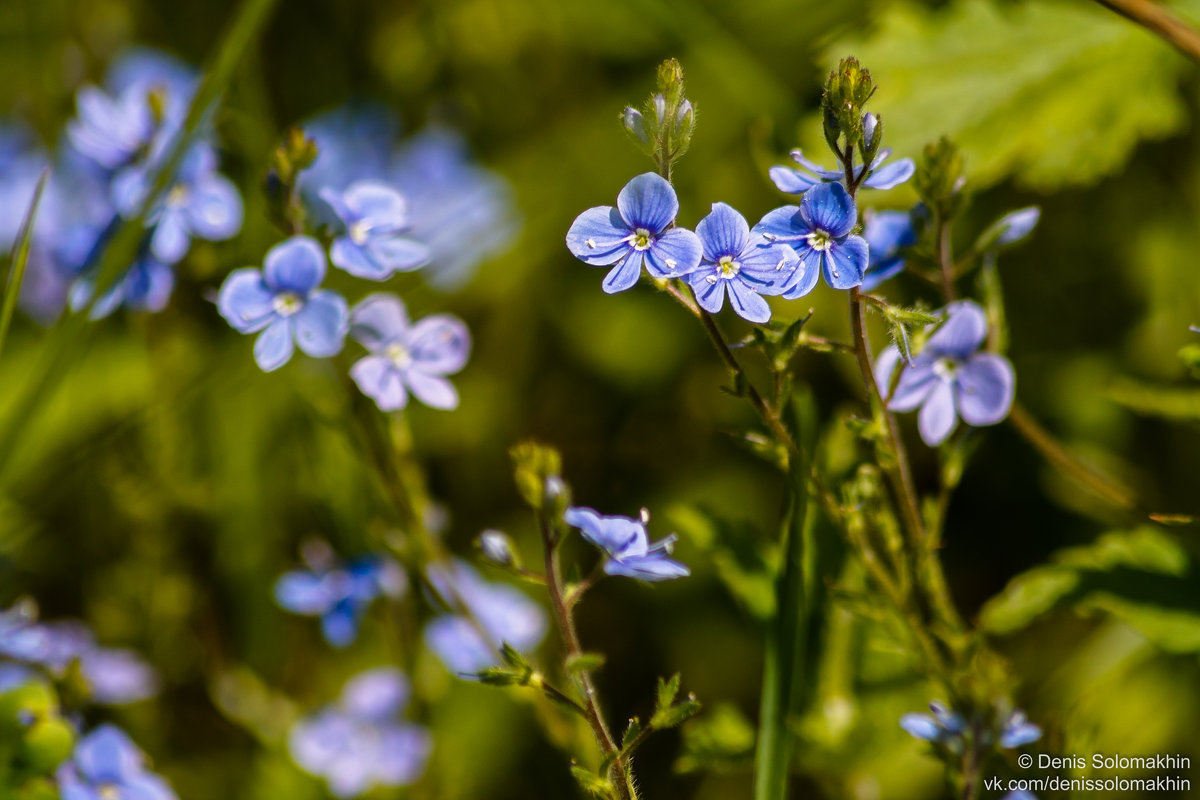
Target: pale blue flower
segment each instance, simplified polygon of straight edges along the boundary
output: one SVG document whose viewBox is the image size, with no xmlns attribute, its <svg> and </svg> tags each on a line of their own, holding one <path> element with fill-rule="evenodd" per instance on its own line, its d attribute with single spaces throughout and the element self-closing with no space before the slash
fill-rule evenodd
<svg viewBox="0 0 1200 800">
<path fill-rule="evenodd" d="M 1006 721 L 1000 733 L 999 742 L 1000 747 L 1007 749 L 1018 748 L 1036 741 L 1042 737 L 1042 729 L 1028 720 L 1024 712 L 1020 710 L 1014 710 Z"/>
<path fill-rule="evenodd" d="M 905 250 L 916 243 L 916 234 L 911 213 L 898 211 L 882 211 L 867 216 L 864 227 L 863 236 L 869 247 L 869 261 L 861 286 L 862 291 L 871 291 L 904 269 L 907 257 Z"/>
<path fill-rule="evenodd" d="M 862 237 L 852 233 L 858 221 L 855 201 L 840 183 L 821 183 L 805 193 L 799 206 L 789 205 L 771 211 L 752 229 L 752 233 L 762 235 L 767 241 L 789 244 L 795 251 L 801 262 L 782 296 L 787 299 L 794 299 L 808 294 L 816 285 L 821 274 L 833 289 L 849 289 L 861 285 L 869 260 L 869 246 Z"/>
<path fill-rule="evenodd" d="M 566 237 L 568 249 L 579 259 L 592 266 L 612 266 L 603 283 L 604 292 L 611 294 L 632 288 L 639 279 L 643 263 L 652 276 L 659 278 L 674 278 L 686 276 L 698 267 L 703 253 L 702 244 L 695 234 L 683 228 L 670 227 L 678 214 L 679 206 L 675 191 L 670 183 L 655 173 L 645 173 L 632 179 L 619 193 L 616 207 L 595 207 L 584 212 L 576 218 Z"/>
<path fill-rule="evenodd" d="M 145 768 L 145 756 L 121 729 L 106 723 L 98 727 L 77 742 L 72 757 L 58 768 L 56 777 L 62 800 L 176 800 L 177 796 L 164 779 Z"/>
<path fill-rule="evenodd" d="M 364 394 L 372 398 L 381 410 L 394 411 L 405 407 L 410 392 L 425 405 L 440 409 L 456 409 L 459 400 L 456 388 L 444 377 L 462 370 L 467 362 L 471 344 L 469 331 L 461 320 L 446 314 L 430 315 L 410 325 L 403 302 L 392 294 L 373 294 L 361 302 L 353 309 L 351 333 L 371 353 L 353 364 L 350 374 Z"/>
<path fill-rule="evenodd" d="M 296 614 L 320 617 L 322 632 L 326 640 L 335 647 L 346 647 L 356 638 L 361 621 L 370 605 L 379 597 L 401 597 L 407 588 L 407 580 L 398 565 L 388 557 L 366 556 L 343 564 L 310 564 L 310 569 L 285 573 L 275 584 L 275 598 L 281 607 Z"/>
<path fill-rule="evenodd" d="M 284 365 L 293 355 L 293 343 L 310 356 L 321 358 L 331 357 L 341 351 L 349 326 L 349 316 L 346 301 L 335 292 L 317 289 L 326 273 L 325 255 L 318 242 L 307 236 L 295 236 L 274 247 L 267 254 L 263 269 L 247 268 L 235 270 L 224 281 L 218 296 L 218 310 L 234 329 L 242 333 L 262 332 L 255 343 L 255 359 L 263 371 L 272 371 Z"/>
<path fill-rule="evenodd" d="M 770 167 L 769 177 L 781 191 L 791 194 L 803 194 L 813 187 L 826 182 L 845 182 L 845 171 L 826 169 L 805 158 L 798 148 L 791 152 L 792 158 L 800 165 L 800 169 L 778 166 Z M 909 180 L 915 172 L 915 165 L 912 159 L 902 159 L 886 166 L 880 166 L 891 154 L 891 150 L 886 148 L 877 154 L 870 167 L 870 176 L 861 183 L 862 187 L 884 190 L 892 188 Z M 867 167 L 863 166 L 855 176 L 860 176 Z"/>
<path fill-rule="evenodd" d="M 344 235 L 334 239 L 330 253 L 331 261 L 340 268 L 357 277 L 378 281 L 385 280 L 398 271 L 411 271 L 428 263 L 431 254 L 428 247 L 402 234 L 409 226 L 406 200 L 400 193 L 388 185 L 375 181 L 357 181 L 342 192 L 324 188 L 319 194 L 334 211 L 344 228 Z"/>
<path fill-rule="evenodd" d="M 906 714 L 901 717 L 900 726 L 914 738 L 934 743 L 949 744 L 961 738 L 967 728 L 966 721 L 959 712 L 948 710 L 942 703 L 932 702 L 928 704 L 933 716 L 921 714 Z"/>
<path fill-rule="evenodd" d="M 565 521 L 580 531 L 584 538 L 602 550 L 607 557 L 603 568 L 607 575 L 632 577 L 649 583 L 691 575 L 687 566 L 669 557 L 677 537 L 673 534 L 653 544 L 649 543 L 644 517 L 640 519 L 618 516 L 604 516 L 587 507 L 572 507 L 566 512 Z"/>
</svg>

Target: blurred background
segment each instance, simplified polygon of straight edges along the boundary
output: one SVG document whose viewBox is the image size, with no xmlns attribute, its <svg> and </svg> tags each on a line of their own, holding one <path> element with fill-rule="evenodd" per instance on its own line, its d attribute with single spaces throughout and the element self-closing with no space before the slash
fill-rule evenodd
<svg viewBox="0 0 1200 800">
<path fill-rule="evenodd" d="M 1000 259 L 1020 401 L 1074 452 L 1133 486 L 1151 509 L 1200 513 L 1200 389 L 1179 356 L 1200 320 L 1197 68 L 1166 44 L 1090 2 L 967 0 L 939 3 L 673 0 L 439 0 L 435 2 L 288 0 L 241 64 L 216 120 L 224 169 L 242 189 L 247 219 L 237 239 L 194 246 L 168 309 L 157 316 L 122 312 L 91 327 L 86 357 L 68 358 L 54 394 L 30 418 L 14 419 L 16 390 L 44 355 L 45 327 L 19 317 L 0 361 L 0 421 L 29 428 L 0 494 L 0 605 L 34 596 L 46 618 L 83 618 L 105 643 L 138 649 L 163 675 L 160 697 L 113 712 L 184 798 L 322 798 L 326 789 L 288 759 L 278 721 L 333 700 L 347 676 L 397 657 L 387 615 L 375 608 L 353 648 L 330 651 L 313 622 L 277 608 L 270 587 L 314 537 L 348 558 L 370 550 L 395 521 L 380 483 L 349 428 L 343 363 L 299 357 L 273 375 L 254 366 L 250 340 L 229 329 L 208 299 L 230 269 L 257 264 L 281 235 L 267 220 L 261 183 L 285 128 L 352 99 L 380 101 L 399 116 L 401 138 L 436 123 L 460 130 L 479 161 L 511 183 L 513 242 L 452 291 L 401 276 L 391 284 L 417 316 L 447 310 L 468 321 L 476 345 L 453 413 L 414 406 L 405 413 L 452 551 L 465 554 L 482 528 L 503 528 L 535 562 L 539 541 L 513 485 L 507 448 L 529 436 L 560 447 L 577 501 L 615 515 L 650 508 L 654 539 L 677 529 L 692 578 L 653 587 L 606 580 L 580 608 L 584 645 L 609 657 L 597 680 L 612 721 L 651 712 L 654 678 L 679 672 L 707 709 L 689 728 L 652 738 L 636 765 L 646 798 L 748 798 L 761 666 L 761 617 L 784 488 L 778 475 L 730 434 L 753 423 L 697 323 L 647 285 L 614 298 L 600 292 L 602 273 L 570 257 L 564 233 L 582 209 L 611 203 L 627 179 L 652 167 L 626 140 L 617 115 L 652 92 L 655 66 L 669 55 L 681 59 L 698 113 L 697 137 L 675 174 L 685 226 L 725 200 L 753 221 L 784 201 L 765 176 L 795 146 L 826 162 L 816 110 L 825 71 L 851 53 L 873 71 L 887 145 L 909 158 L 943 134 L 963 147 L 973 201 L 956 231 L 961 248 L 1002 212 L 1036 203 L 1044 212 L 1033 237 Z M 950 507 L 944 556 L 955 599 L 972 620 L 1016 577 L 1066 548 L 1077 548 L 1072 591 L 1030 607 L 1014 589 L 982 616 L 1015 671 L 1018 700 L 1047 733 L 1039 752 L 1189 753 L 1200 759 L 1200 589 L 1195 528 L 1162 529 L 1152 535 L 1170 557 L 1146 558 L 1118 537 L 1108 556 L 1090 550 L 1104 533 L 1132 527 L 1043 461 L 1008 425 L 977 433 L 975 457 Z M 942 767 L 895 723 L 930 699 L 914 668 L 881 628 L 846 604 L 834 612 L 838 641 L 819 699 L 798 730 L 797 797 L 930 798 L 942 796 Z M 74 112 L 74 94 L 129 45 L 148 45 L 202 66 L 237 6 L 228 1 L 0 0 L 0 113 L 26 121 L 50 147 Z M 422 699 L 411 713 L 431 726 L 436 745 L 426 780 L 403 796 L 446 800 L 574 797 L 578 791 L 529 698 L 455 680 L 427 654 L 407 654 Z M 860 402 L 851 358 L 807 353 L 795 362 L 828 422 Z M 814 310 L 809 331 L 847 341 L 845 297 L 823 286 L 801 301 L 773 304 L 784 321 Z M 899 301 L 938 302 L 927 285 L 903 275 L 880 291 Z M 905 419 L 921 485 L 932 488 L 937 463 Z M 916 199 L 909 188 L 864 195 L 859 207 L 908 208 Z M 719 321 L 735 339 L 748 329 L 726 311 Z M 1173 5 L 1200 21 L 1200 2 Z"/>
</svg>

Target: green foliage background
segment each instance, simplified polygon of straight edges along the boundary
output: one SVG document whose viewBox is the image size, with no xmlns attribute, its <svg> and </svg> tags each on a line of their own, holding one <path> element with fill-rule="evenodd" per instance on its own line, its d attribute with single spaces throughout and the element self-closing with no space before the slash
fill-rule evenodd
<svg viewBox="0 0 1200 800">
<path fill-rule="evenodd" d="M 1000 258 L 1020 400 L 1076 452 L 1133 485 L 1153 509 L 1200 512 L 1200 390 L 1177 356 L 1200 317 L 1197 68 L 1162 42 L 1090 2 L 955 0 L 943 3 L 638 0 L 433 0 L 418 2 L 288 0 L 239 69 L 218 120 L 228 168 L 244 189 L 248 223 L 234 242 L 194 247 L 167 314 L 117 317 L 92 326 L 86 356 L 68 359 L 56 391 L 32 419 L 13 419 L 16 391 L 43 355 L 44 330 L 19 320 L 0 361 L 0 422 L 29 428 L 16 464 L 0 487 L 0 604 L 32 594 L 47 615 L 85 618 L 105 642 L 139 648 L 165 675 L 163 697 L 116 714 L 185 798 L 322 798 L 322 785 L 291 767 L 281 738 L 287 719 L 331 699 L 348 674 L 394 656 L 386 617 L 372 616 L 357 646 L 335 658 L 309 622 L 275 608 L 269 589 L 306 537 L 324 537 L 347 556 L 363 550 L 392 523 L 385 495 L 353 435 L 342 363 L 299 359 L 271 376 L 254 367 L 250 341 L 227 329 L 206 297 L 230 269 L 258 262 L 277 236 L 264 217 L 260 177 L 284 128 L 349 97 L 378 97 L 401 112 L 407 131 L 443 118 L 462 126 L 482 160 L 512 181 L 525 225 L 519 242 L 449 297 L 402 278 L 394 286 L 419 314 L 448 309 L 469 321 L 477 345 L 452 415 L 418 407 L 406 414 L 457 553 L 485 526 L 506 529 L 533 559 L 537 540 L 512 484 L 506 448 L 530 435 L 560 446 L 578 500 L 613 514 L 653 510 L 652 534 L 680 530 L 679 555 L 695 577 L 650 589 L 624 581 L 604 582 L 580 609 L 585 646 L 609 655 L 599 680 L 612 720 L 649 712 L 655 676 L 680 672 L 710 711 L 683 734 L 657 737 L 637 765 L 647 798 L 745 798 L 761 668 L 761 628 L 783 481 L 727 433 L 752 423 L 744 407 L 718 389 L 727 378 L 698 325 L 648 287 L 614 298 L 600 292 L 601 274 L 569 256 L 562 237 L 579 210 L 610 202 L 627 178 L 650 168 L 626 142 L 616 115 L 650 91 L 655 64 L 673 54 L 684 63 L 700 127 L 675 176 L 686 225 L 723 199 L 753 219 L 782 202 L 765 175 L 796 144 L 821 154 L 817 101 L 823 72 L 843 54 L 854 53 L 874 72 L 889 144 L 905 157 L 945 133 L 963 145 L 975 200 L 963 224 L 963 239 L 1012 207 L 1041 204 L 1043 221 L 1028 244 Z M 1135 529 L 1046 465 L 1009 426 L 987 431 L 950 511 L 944 559 L 959 607 L 988 628 L 1022 680 L 1017 698 L 1047 733 L 1039 752 L 1200 753 L 1200 578 L 1195 528 Z M 818 700 L 800 725 L 797 786 L 813 798 L 940 797 L 940 766 L 896 726 L 900 713 L 920 710 L 929 692 L 883 629 L 851 597 L 835 604 Z M 0 4 L 0 108 L 25 116 L 52 142 L 73 111 L 73 93 L 127 43 L 148 43 L 200 64 L 235 9 L 229 1 L 4 0 Z M 425 655 L 415 671 L 437 746 L 429 777 L 410 796 L 443 800 L 575 796 L 564 758 L 536 725 L 544 709 L 494 690 L 454 681 Z M 797 364 L 825 419 L 858 400 L 852 359 L 806 353 Z M 801 302 L 775 304 L 780 319 L 815 309 L 810 331 L 846 340 L 845 297 L 823 287 Z M 887 287 L 899 299 L 934 298 L 905 276 Z M 919 482 L 932 485 L 934 458 L 917 444 Z M 905 206 L 915 199 L 903 189 L 863 200 Z M 1200 21 L 1200 3 L 1174 7 Z"/>
</svg>

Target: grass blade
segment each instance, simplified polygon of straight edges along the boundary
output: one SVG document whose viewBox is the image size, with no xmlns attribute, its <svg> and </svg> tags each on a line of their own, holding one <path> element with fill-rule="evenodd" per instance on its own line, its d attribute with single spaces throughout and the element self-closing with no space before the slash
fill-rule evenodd
<svg viewBox="0 0 1200 800">
<path fill-rule="evenodd" d="M 20 228 L 13 248 L 8 276 L 4 289 L 3 301 L 0 305 L 0 354 L 3 347 L 20 292 L 29 256 L 35 219 L 49 174 L 48 166 L 42 173 L 37 183 L 31 203 Z"/>
</svg>

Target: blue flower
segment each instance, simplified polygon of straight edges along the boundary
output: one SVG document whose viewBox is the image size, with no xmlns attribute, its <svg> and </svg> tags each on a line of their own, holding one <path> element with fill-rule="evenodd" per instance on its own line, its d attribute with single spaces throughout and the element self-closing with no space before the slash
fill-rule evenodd
<svg viewBox="0 0 1200 800">
<path fill-rule="evenodd" d="M 906 714 L 901 717 L 899 726 L 915 738 L 933 743 L 950 744 L 960 739 L 968 726 L 962 715 L 955 711 L 950 711 L 939 702 L 930 702 L 929 707 L 933 716 L 922 714 Z"/>
<path fill-rule="evenodd" d="M 344 565 L 329 565 L 311 564 L 311 570 L 287 572 L 275 584 L 275 598 L 281 607 L 296 614 L 321 617 L 322 632 L 326 640 L 335 647 L 346 647 L 356 639 L 361 620 L 371 603 L 380 596 L 399 597 L 406 591 L 407 583 L 404 573 L 388 558 L 369 556 L 354 560 Z"/>
<path fill-rule="evenodd" d="M 794 299 L 811 293 L 823 271 L 827 284 L 836 289 L 849 289 L 860 285 L 869 260 L 869 246 L 862 237 L 851 233 L 857 223 L 857 212 L 854 200 L 839 183 L 822 183 L 805 193 L 799 206 L 789 205 L 771 211 L 752 229 L 752 233 L 760 234 L 768 241 L 790 244 L 799 256 L 801 264 L 783 294 L 783 298 Z"/>
<path fill-rule="evenodd" d="M 1011 212 L 1000 219 L 992 226 L 1000 232 L 994 242 L 998 245 L 1006 245 L 1015 243 L 1027 237 L 1036 226 L 1040 218 L 1040 207 L 1032 206 Z"/>
<path fill-rule="evenodd" d="M 698 268 L 702 254 L 702 245 L 695 233 L 681 228 L 669 228 L 679 211 L 677 196 L 670 183 L 655 173 L 645 173 L 632 179 L 619 193 L 616 207 L 598 207 L 587 210 L 574 221 L 566 237 L 568 249 L 579 259 L 593 266 L 612 266 L 603 283 L 604 292 L 611 294 L 629 289 L 638 281 L 644 262 L 651 275 L 660 278 L 683 277 Z"/>
<path fill-rule="evenodd" d="M 801 194 L 822 183 L 845 181 L 845 170 L 828 170 L 806 159 L 798 148 L 791 152 L 792 158 L 800 165 L 801 170 L 779 166 L 771 167 L 769 171 L 770 178 L 781 191 L 791 194 Z M 909 180 L 915 172 L 915 166 L 912 159 L 902 159 L 887 166 L 880 166 L 891 154 L 891 149 L 884 149 L 878 153 L 870 167 L 870 175 L 860 186 L 883 190 L 892 188 Z M 863 173 L 859 170 L 858 177 Z"/>
<path fill-rule="evenodd" d="M 202 144 L 192 148 L 184 159 L 171 186 L 163 197 L 157 200 L 146 219 L 146 226 L 153 229 L 149 249 L 154 258 L 165 264 L 174 264 L 186 255 L 193 237 L 213 241 L 225 240 L 237 234 L 242 225 L 243 208 L 240 194 L 231 181 L 216 171 L 216 155 L 209 146 Z M 152 187 L 151 176 L 155 166 L 152 162 L 126 168 L 115 176 L 112 187 L 113 203 L 122 216 L 129 218 L 136 216 Z"/>
<path fill-rule="evenodd" d="M 329 256 L 333 263 L 354 276 L 374 280 L 385 280 L 397 271 L 410 271 L 425 265 L 430 259 L 429 248 L 415 240 L 399 235 L 408 228 L 407 204 L 401 194 L 389 186 L 375 181 L 360 181 L 350 185 L 343 193 L 326 188 L 319 194 L 334 211 L 345 229 L 345 235 L 334 239 Z"/>
<path fill-rule="evenodd" d="M 388 180 L 395 184 L 410 201 L 410 236 L 431 248 L 432 262 L 422 274 L 431 284 L 443 289 L 456 288 L 469 279 L 479 264 L 504 252 L 514 240 L 521 226 L 511 187 L 503 177 L 474 163 L 461 135 L 446 127 L 432 127 L 411 138 L 395 153 Z"/>
<path fill-rule="evenodd" d="M 108 290 L 95 301 L 89 312 L 89 318 L 94 320 L 106 317 L 123 305 L 131 310 L 155 313 L 164 309 L 169 302 L 175 283 L 175 276 L 172 268 L 159 262 L 148 254 L 143 254 Z M 70 307 L 74 310 L 80 310 L 86 306 L 94 291 L 94 274 L 81 277 L 72 284 L 68 297 Z"/>
<path fill-rule="evenodd" d="M 274 371 L 289 361 L 293 353 L 293 341 L 308 355 L 319 358 L 331 357 L 341 351 L 349 328 L 348 309 L 344 298 L 332 291 L 318 290 L 326 271 L 325 255 L 317 241 L 305 236 L 294 236 L 271 249 L 266 256 L 263 269 L 246 268 L 235 270 L 224 281 L 218 296 L 218 310 L 234 329 L 242 333 L 262 332 L 255 343 L 255 360 L 264 371 Z"/>
<path fill-rule="evenodd" d="M 36 608 L 31 601 L 23 601 L 4 611 L 0 611 L 0 656 L 31 662 L 35 662 L 46 647 L 47 633 L 36 621 Z"/>
<path fill-rule="evenodd" d="M 1000 733 L 999 742 L 1000 747 L 1007 749 L 1017 748 L 1041 739 L 1042 733 L 1040 727 L 1029 722 L 1022 710 L 1014 710 L 1005 722 L 1004 726 Z"/>
<path fill-rule="evenodd" d="M 972 301 L 959 301 L 944 308 L 946 319 L 928 339 L 922 351 L 903 370 L 887 404 L 892 411 L 907 412 L 920 408 L 917 427 L 924 442 L 932 447 L 944 441 L 956 427 L 959 418 L 973 427 L 997 424 L 1007 416 L 1013 402 L 1015 390 L 1015 376 L 1011 363 L 1001 355 L 979 351 L 987 335 L 986 316 L 982 308 Z M 876 363 L 876 380 L 883 394 L 887 396 L 893 373 L 900 360 L 899 350 L 892 346 L 882 352 Z"/>
<path fill-rule="evenodd" d="M 453 673 L 466 677 L 499 663 L 501 644 L 507 644 L 524 653 L 538 647 L 547 630 L 547 619 L 542 609 L 526 595 L 511 585 L 487 582 L 473 568 L 461 561 L 455 560 L 447 564 L 433 564 L 426 571 L 431 586 L 451 611 L 436 617 L 427 624 L 424 634 L 425 643 Z"/>
<path fill-rule="evenodd" d="M 111 800 L 115 798 L 134 800 L 176 800 L 176 795 L 163 778 L 145 769 L 145 756 L 122 730 L 109 723 L 97 728 L 77 742 L 71 758 L 59 767 L 56 776 L 62 800 Z"/>
<path fill-rule="evenodd" d="M 714 203 L 711 212 L 698 223 L 696 231 L 704 249 L 700 267 L 686 277 L 701 307 L 712 313 L 719 313 L 727 293 L 736 314 L 752 322 L 763 323 L 769 320 L 772 311 L 761 295 L 778 295 L 784 291 L 799 263 L 796 253 L 788 245 L 768 243 L 762 236 L 752 236 L 744 217 L 725 203 Z"/>
<path fill-rule="evenodd" d="M 317 218 L 323 222 L 336 223 L 337 218 L 320 196 L 321 191 L 327 189 L 339 192 L 358 180 L 380 180 L 387 176 L 393 143 L 399 134 L 398 119 L 386 106 L 375 102 L 353 102 L 322 113 L 301 125 L 304 132 L 317 145 L 317 157 L 311 166 L 300 173 L 298 181 L 301 190 Z"/>
<path fill-rule="evenodd" d="M 78 92 L 76 99 L 77 117 L 67 124 L 67 134 L 72 145 L 80 152 L 107 169 L 116 169 L 129 163 L 150 145 L 156 126 L 153 112 L 146 87 L 136 83 L 114 96 L 95 86 L 85 86 Z"/>
<path fill-rule="evenodd" d="M 356 797 L 380 786 L 405 786 L 416 782 L 421 777 L 432 748 L 432 740 L 426 728 L 399 720 L 410 695 L 409 684 L 403 673 L 393 668 L 379 668 L 359 675 L 346 684 L 338 703 L 296 723 L 289 732 L 289 749 L 295 762 L 309 773 L 324 778 L 331 793 L 340 798 Z"/>
<path fill-rule="evenodd" d="M 905 249 L 917 243 L 912 216 L 909 212 L 893 211 L 882 211 L 867 216 L 864 227 L 863 236 L 869 247 L 869 263 L 864 275 L 861 287 L 863 291 L 871 291 L 904 269 L 906 261 Z"/>
<path fill-rule="evenodd" d="M 621 516 L 603 516 L 587 507 L 572 507 L 566 512 L 565 522 L 580 530 L 584 538 L 601 549 L 607 557 L 603 568 L 607 575 L 632 577 L 649 583 L 691 575 L 687 566 L 669 557 L 676 539 L 675 534 L 650 545 L 645 526 L 646 516 L 639 520 Z"/>
<path fill-rule="evenodd" d="M 465 324 L 453 316 L 442 314 L 428 316 L 413 324 L 409 323 L 404 305 L 397 296 L 389 294 L 374 294 L 361 301 L 353 310 L 351 333 L 371 354 L 354 363 L 350 374 L 362 391 L 373 399 L 381 410 L 392 411 L 405 407 L 409 391 L 425 405 L 441 409 L 456 409 L 459 400 L 457 391 L 444 376 L 458 372 L 465 366 L 470 352 L 470 336 Z"/>
</svg>

